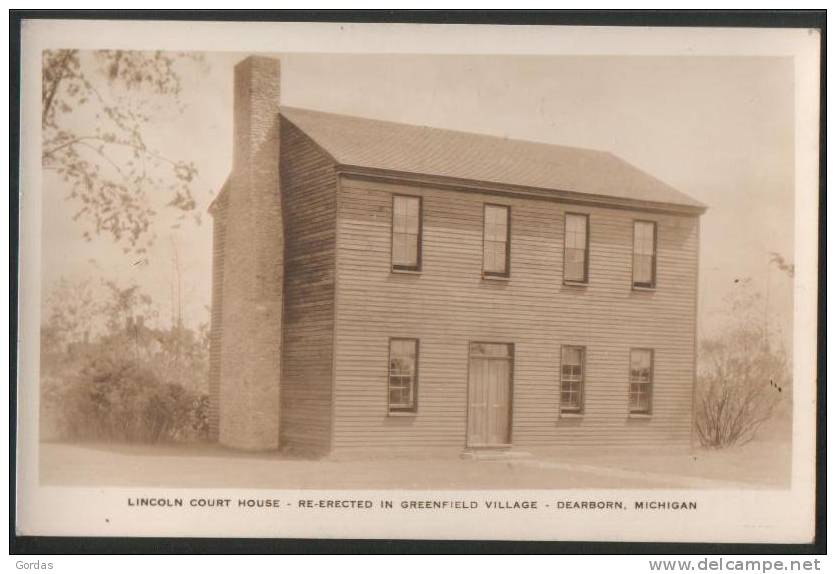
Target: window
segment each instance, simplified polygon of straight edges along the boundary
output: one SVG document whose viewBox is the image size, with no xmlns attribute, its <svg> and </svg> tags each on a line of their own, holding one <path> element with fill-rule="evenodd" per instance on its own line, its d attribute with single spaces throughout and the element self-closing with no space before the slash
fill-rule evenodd
<svg viewBox="0 0 836 574">
<path fill-rule="evenodd" d="M 485 204 L 484 209 L 484 231 L 483 254 L 483 275 L 488 276 L 509 277 L 510 252 L 509 238 L 510 234 L 510 208 L 505 206 Z"/>
<path fill-rule="evenodd" d="M 420 271 L 421 265 L 422 207 L 420 197 L 394 195 L 393 199 L 392 240 L 392 269 L 399 270 Z"/>
<path fill-rule="evenodd" d="M 567 213 L 565 217 L 564 273 L 564 281 L 586 283 L 588 279 L 588 215 Z"/>
<path fill-rule="evenodd" d="M 656 281 L 656 222 L 634 221 L 633 271 L 633 287 L 654 288 Z"/>
<path fill-rule="evenodd" d="M 513 345 L 504 343 L 483 343 L 470 343 L 470 353 L 471 357 L 490 358 L 513 358 Z"/>
<path fill-rule="evenodd" d="M 649 349 L 632 349 L 630 352 L 630 371 L 629 408 L 631 413 L 649 414 L 651 409 L 651 396 L 653 377 L 653 351 Z"/>
<path fill-rule="evenodd" d="M 560 408 L 561 412 L 581 412 L 583 405 L 583 392 L 585 348 L 576 346 L 563 346 L 562 350 L 561 365 L 561 385 Z"/>
<path fill-rule="evenodd" d="M 389 353 L 389 377 L 388 382 L 389 404 L 389 412 L 415 412 L 417 408 L 416 394 L 417 384 L 418 339 L 391 339 Z"/>
</svg>

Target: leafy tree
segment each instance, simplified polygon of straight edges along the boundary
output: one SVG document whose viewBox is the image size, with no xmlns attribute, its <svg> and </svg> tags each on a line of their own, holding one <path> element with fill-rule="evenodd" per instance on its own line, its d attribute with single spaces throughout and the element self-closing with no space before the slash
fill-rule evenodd
<svg viewBox="0 0 836 574">
<path fill-rule="evenodd" d="M 46 169 L 54 170 L 68 186 L 68 197 L 77 207 L 73 217 L 91 224 L 83 234 L 89 241 L 94 234 L 107 234 L 128 252 L 145 253 L 154 237 L 151 227 L 155 212 L 150 193 L 168 192 L 168 206 L 180 212 L 181 216 L 194 212 L 196 205 L 192 192 L 198 170 L 193 163 L 165 157 L 150 145 L 147 132 L 155 106 L 175 106 L 182 111 L 183 105 L 179 98 L 182 86 L 177 63 L 182 60 L 200 60 L 199 56 L 177 53 L 112 50 L 85 52 L 77 50 L 48 50 L 43 53 L 42 80 L 42 165 Z"/>
<path fill-rule="evenodd" d="M 105 297 L 101 304 L 101 314 L 105 318 L 110 334 L 121 333 L 124 328 L 136 320 L 143 322 L 147 319 L 155 318 L 158 313 L 151 297 L 141 291 L 139 285 L 133 284 L 126 287 L 122 287 L 114 281 L 103 281 L 106 291 Z"/>
<path fill-rule="evenodd" d="M 123 286 L 113 281 L 104 281 L 97 286 L 88 281 L 74 282 L 62 280 L 51 291 L 46 301 L 42 330 L 48 343 L 42 346 L 41 411 L 42 436 L 66 439 L 120 440 L 150 442 L 203 439 L 208 431 L 208 325 L 202 324 L 195 330 L 181 323 L 164 327 L 156 325 L 156 306 L 153 300 L 136 285 Z"/>
<path fill-rule="evenodd" d="M 41 330 L 42 352 L 66 352 L 68 346 L 82 341 L 95 332 L 99 323 L 100 303 L 89 280 L 74 282 L 61 278 L 50 291 L 45 300 L 43 309 L 45 318 Z"/>
</svg>

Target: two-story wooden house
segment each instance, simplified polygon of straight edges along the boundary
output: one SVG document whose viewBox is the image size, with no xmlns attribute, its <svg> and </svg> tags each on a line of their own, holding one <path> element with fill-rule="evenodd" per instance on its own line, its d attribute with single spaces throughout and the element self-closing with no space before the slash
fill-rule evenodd
<svg viewBox="0 0 836 574">
<path fill-rule="evenodd" d="M 699 219 L 705 206 L 609 153 L 280 107 L 279 61 L 253 57 L 240 62 L 235 71 L 235 146 L 232 174 L 212 206 L 214 237 L 211 392 L 213 434 L 224 444 L 247 449 L 287 448 L 322 453 L 359 449 L 393 452 L 406 449 L 570 445 L 689 445 L 694 387 Z"/>
</svg>

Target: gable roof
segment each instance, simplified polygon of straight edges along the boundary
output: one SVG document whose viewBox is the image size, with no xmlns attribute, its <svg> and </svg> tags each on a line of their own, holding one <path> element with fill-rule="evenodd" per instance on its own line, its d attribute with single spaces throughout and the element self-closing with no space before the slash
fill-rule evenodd
<svg viewBox="0 0 836 574">
<path fill-rule="evenodd" d="M 377 120 L 297 108 L 281 107 L 280 114 L 305 133 L 341 166 L 389 173 L 512 186 L 632 202 L 648 202 L 680 207 L 693 212 L 704 212 L 705 205 L 639 169 L 609 152 L 497 137 L 487 135 Z"/>
</svg>

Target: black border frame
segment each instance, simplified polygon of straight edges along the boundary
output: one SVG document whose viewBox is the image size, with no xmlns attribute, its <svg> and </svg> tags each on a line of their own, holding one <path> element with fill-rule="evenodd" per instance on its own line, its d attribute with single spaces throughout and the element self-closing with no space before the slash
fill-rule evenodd
<svg viewBox="0 0 836 574">
<path fill-rule="evenodd" d="M 827 284 L 826 239 L 826 10 L 690 10 L 569 10 L 565 11 L 521 10 L 338 10 L 234 11 L 212 10 L 9 10 L 10 204 L 10 291 L 9 326 L 10 332 L 9 501 L 9 554 L 243 554 L 254 553 L 357 554 L 446 553 L 481 554 L 517 553 L 536 554 L 749 554 L 826 555 L 826 288 Z M 817 400 L 819 408 L 816 421 L 817 441 L 815 540 L 808 544 L 580 542 L 538 541 L 488 541 L 321 539 L 146 538 L 17 536 L 15 531 L 17 371 L 19 236 L 19 179 L 21 40 L 21 27 L 23 19 L 225 21 L 478 24 L 562 26 L 672 26 L 685 27 L 814 28 L 820 30 L 819 214 Z"/>
</svg>

